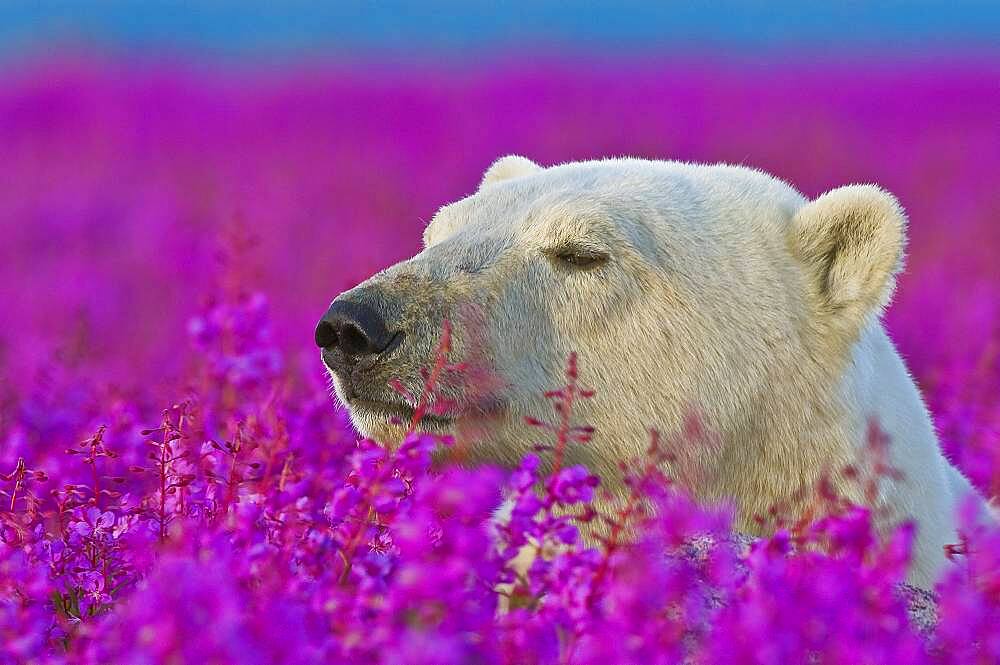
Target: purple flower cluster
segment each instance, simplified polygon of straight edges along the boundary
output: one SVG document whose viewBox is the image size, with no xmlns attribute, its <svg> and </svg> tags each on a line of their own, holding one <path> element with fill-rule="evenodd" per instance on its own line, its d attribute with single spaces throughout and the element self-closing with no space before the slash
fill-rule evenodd
<svg viewBox="0 0 1000 665">
<path fill-rule="evenodd" d="M 5 318 L 0 331 L 0 617 L 0 662 L 486 663 L 987 663 L 1000 661 L 1000 530 L 963 515 L 963 539 L 952 548 L 953 565 L 938 583 L 939 621 L 930 635 L 910 622 L 902 590 L 912 531 L 876 534 L 869 513 L 849 505 L 815 522 L 793 524 L 749 546 L 734 533 L 727 506 L 697 506 L 657 470 L 663 446 L 654 432 L 643 460 L 625 460 L 626 493 L 611 497 L 587 468 L 567 464 L 569 447 L 588 445 L 594 429 L 573 417 L 574 403 L 601 397 L 580 384 L 574 355 L 567 362 L 565 386 L 551 386 L 552 421 L 531 420 L 539 435 L 537 450 L 512 471 L 441 464 L 434 450 L 452 443 L 415 431 L 393 450 L 357 437 L 345 412 L 334 406 L 307 331 L 333 293 L 416 248 L 419 219 L 473 187 L 485 164 L 502 152 L 523 151 L 544 162 L 626 151 L 681 158 L 746 160 L 787 176 L 811 194 L 850 180 L 878 180 L 899 195 L 911 212 L 910 266 L 888 324 L 927 394 L 948 451 L 984 491 L 999 493 L 1000 281 L 995 271 L 994 175 L 1000 167 L 995 113 L 1000 97 L 989 66 L 919 66 L 892 71 L 786 70 L 765 82 L 710 66 L 578 70 L 549 63 L 531 74 L 501 68 L 480 79 L 438 73 L 360 75 L 336 70 L 258 81 L 172 69 L 142 70 L 64 62 L 32 65 L 0 78 L 0 139 L 6 162 L 0 192 L 0 282 Z M 429 360 L 426 394 L 409 396 L 420 409 L 435 411 L 433 377 L 463 368 L 446 363 L 447 331 L 437 358 Z M 694 422 L 670 444 L 711 442 L 710 424 Z M 579 105 L 599 88 L 602 104 Z"/>
<path fill-rule="evenodd" d="M 588 445 L 591 428 L 573 423 L 572 402 L 595 396 L 577 384 L 576 359 L 569 358 L 566 385 L 553 389 L 554 423 L 533 422 L 552 439 L 511 473 L 432 466 L 432 451 L 450 442 L 414 432 L 394 451 L 355 437 L 341 414 L 328 407 L 318 385 L 262 365 L 250 383 L 243 374 L 219 371 L 227 344 L 242 349 L 248 335 L 259 343 L 259 296 L 210 305 L 201 318 L 223 320 L 218 336 L 196 339 L 186 399 L 161 412 L 159 427 L 142 428 L 129 409 L 62 454 L 69 462 L 54 476 L 20 462 L 6 475 L 0 617 L 7 653 L 25 662 L 192 662 L 209 660 L 272 663 L 325 661 L 434 663 L 497 662 L 857 662 L 961 662 L 996 652 L 990 636 L 998 608 L 998 530 L 968 524 L 968 540 L 956 545 L 961 562 L 942 583 L 941 628 L 929 641 L 910 625 L 899 589 L 909 554 L 910 530 L 905 528 L 884 540 L 875 535 L 868 513 L 856 507 L 794 532 L 782 530 L 743 553 L 733 536 L 728 510 L 696 506 L 657 472 L 658 437 L 628 480 L 629 494 L 616 502 L 584 467 L 560 465 L 568 446 Z M 511 506 L 506 519 L 493 518 L 503 499 Z"/>
</svg>

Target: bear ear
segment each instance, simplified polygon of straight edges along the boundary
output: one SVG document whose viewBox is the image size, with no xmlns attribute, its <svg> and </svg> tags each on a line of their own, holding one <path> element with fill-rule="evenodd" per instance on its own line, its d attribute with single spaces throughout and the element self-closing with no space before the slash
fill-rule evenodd
<svg viewBox="0 0 1000 665">
<path fill-rule="evenodd" d="M 808 203 L 797 212 L 793 220 L 791 242 L 794 254 L 805 266 L 820 310 L 837 317 L 853 332 L 859 332 L 868 313 L 880 313 L 891 297 L 895 283 L 895 276 L 902 268 L 907 220 L 901 206 L 894 196 L 874 185 L 854 185 L 835 189 Z"/>
<path fill-rule="evenodd" d="M 518 155 L 508 155 L 498 159 L 487 169 L 482 178 L 479 188 L 481 189 L 488 185 L 542 171 L 542 167 L 529 159 Z"/>
</svg>

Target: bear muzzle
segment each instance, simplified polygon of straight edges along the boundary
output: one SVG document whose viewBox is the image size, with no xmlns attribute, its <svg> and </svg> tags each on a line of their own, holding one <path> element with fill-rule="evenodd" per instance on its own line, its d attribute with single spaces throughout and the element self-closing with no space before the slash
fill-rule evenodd
<svg viewBox="0 0 1000 665">
<path fill-rule="evenodd" d="M 332 377 L 337 399 L 350 410 L 353 423 L 365 436 L 386 432 L 389 424 L 399 420 L 409 421 L 420 403 L 421 427 L 445 433 L 457 420 L 494 418 L 505 403 L 493 388 L 494 371 L 486 360 L 478 331 L 482 330 L 483 309 L 470 303 L 466 284 L 451 285 L 428 272 L 419 271 L 412 261 L 399 264 L 338 295 L 315 327 L 315 342 L 321 350 L 322 360 Z M 431 390 L 425 384 L 436 361 L 445 321 L 452 322 L 448 363 L 449 369 L 438 375 Z"/>
<path fill-rule="evenodd" d="M 375 308 L 363 303 L 340 300 L 335 300 L 318 324 L 315 333 L 316 344 L 322 349 L 335 349 L 341 351 L 346 358 L 357 359 L 383 352 L 402 332 L 389 332 L 382 317 Z"/>
<path fill-rule="evenodd" d="M 391 330 L 377 307 L 361 302 L 337 298 L 318 323 L 315 332 L 315 342 L 322 351 L 322 359 L 327 368 L 337 376 L 346 387 L 349 395 L 354 393 L 353 387 L 360 375 L 373 366 L 379 359 L 389 355 L 401 344 L 405 335 L 402 330 Z"/>
<path fill-rule="evenodd" d="M 393 302 L 382 302 L 385 298 L 369 289 L 364 293 L 353 293 L 348 300 L 343 294 L 334 301 L 318 323 L 315 330 L 315 342 L 321 350 L 322 361 L 333 376 L 338 397 L 353 413 L 357 424 L 380 421 L 409 421 L 414 409 L 396 392 L 389 388 L 388 379 L 398 374 L 411 375 L 409 364 L 398 352 L 407 334 L 386 318 L 395 318 Z M 425 419 L 442 428 L 450 423 L 450 418 L 427 415 Z"/>
</svg>

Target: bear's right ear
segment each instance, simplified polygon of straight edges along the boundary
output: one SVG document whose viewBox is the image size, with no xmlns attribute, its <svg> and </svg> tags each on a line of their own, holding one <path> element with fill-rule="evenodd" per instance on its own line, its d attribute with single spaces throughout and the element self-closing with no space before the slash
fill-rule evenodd
<svg viewBox="0 0 1000 665">
<path fill-rule="evenodd" d="M 792 222 L 790 241 L 793 254 L 803 263 L 812 286 L 812 295 L 821 315 L 853 341 L 870 314 L 879 314 L 888 302 L 894 289 L 896 274 L 901 270 L 905 243 L 906 217 L 895 197 L 874 185 L 855 185 L 835 189 L 808 203 L 797 212 Z"/>
<path fill-rule="evenodd" d="M 510 179 L 527 175 L 541 171 L 542 167 L 529 159 L 518 155 L 509 155 L 498 159 L 487 169 L 482 178 L 479 188 L 481 189 L 488 185 Z"/>
</svg>

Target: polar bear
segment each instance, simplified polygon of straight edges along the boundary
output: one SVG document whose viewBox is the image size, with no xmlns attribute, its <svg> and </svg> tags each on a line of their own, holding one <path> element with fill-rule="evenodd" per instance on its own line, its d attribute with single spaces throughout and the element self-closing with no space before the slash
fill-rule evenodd
<svg viewBox="0 0 1000 665">
<path fill-rule="evenodd" d="M 651 428 L 665 434 L 681 431 L 693 410 L 717 436 L 715 443 L 684 451 L 684 468 L 668 469 L 701 501 L 728 499 L 736 506 L 738 528 L 752 534 L 763 530 L 759 517 L 778 504 L 796 515 L 807 509 L 803 494 L 828 476 L 838 493 L 856 503 L 874 503 L 885 524 L 913 518 L 917 533 L 909 582 L 930 587 L 945 563 L 944 546 L 956 542 L 955 506 L 973 488 L 943 456 L 922 397 L 878 318 L 892 293 L 904 253 L 906 218 L 896 198 L 874 185 L 841 186 L 809 202 L 785 181 L 742 166 L 620 159 L 568 163 L 544 168 L 520 156 L 507 156 L 488 168 L 476 193 L 441 208 L 423 232 L 424 250 L 338 296 L 318 325 L 315 337 L 337 393 L 361 433 L 384 443 L 400 440 L 414 407 L 397 390 L 419 395 L 445 319 L 453 326 L 453 355 L 469 362 L 468 372 L 439 379 L 440 409 L 425 417 L 420 427 L 464 440 L 472 460 L 514 466 L 540 439 L 525 417 L 552 420 L 552 406 L 543 393 L 563 384 L 567 355 L 578 353 L 581 379 L 596 391 L 596 397 L 577 403 L 574 418 L 597 427 L 591 443 L 570 447 L 570 461 L 588 465 L 613 490 L 622 491 L 620 464 L 643 455 Z M 899 473 L 884 475 L 874 497 L 841 470 L 859 462 L 872 419 L 889 438 L 888 461 Z"/>
</svg>

